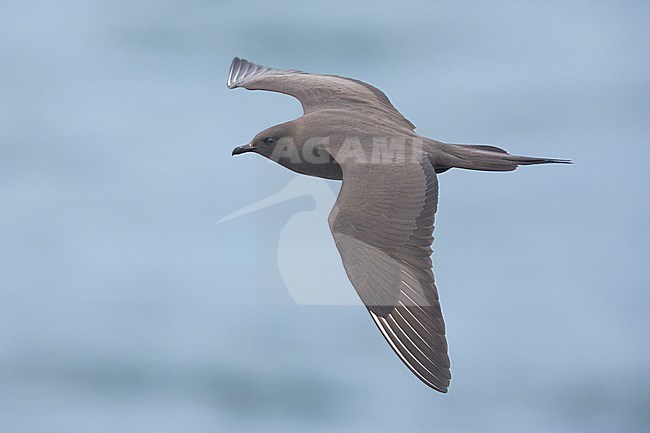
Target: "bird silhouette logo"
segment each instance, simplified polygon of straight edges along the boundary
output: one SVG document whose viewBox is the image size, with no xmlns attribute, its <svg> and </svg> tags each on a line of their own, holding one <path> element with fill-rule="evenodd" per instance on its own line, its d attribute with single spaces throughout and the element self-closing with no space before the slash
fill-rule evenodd
<svg viewBox="0 0 650 433">
<path fill-rule="evenodd" d="M 351 286 L 340 263 L 340 259 L 336 254 L 336 248 L 327 224 L 327 217 L 336 199 L 336 194 L 328 182 L 322 179 L 305 176 L 296 176 L 281 189 L 272 195 L 260 199 L 221 218 L 215 224 L 222 224 L 249 215 L 278 204 L 300 198 L 309 197 L 314 205 L 309 209 L 302 209 L 296 212 L 287 219 L 280 232 L 277 244 L 276 259 L 278 271 L 284 286 L 291 297 L 299 305 L 363 305 Z"/>
</svg>

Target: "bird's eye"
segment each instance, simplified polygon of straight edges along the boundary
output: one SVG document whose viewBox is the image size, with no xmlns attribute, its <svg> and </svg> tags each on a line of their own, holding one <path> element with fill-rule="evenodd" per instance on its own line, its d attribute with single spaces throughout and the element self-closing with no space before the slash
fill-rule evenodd
<svg viewBox="0 0 650 433">
<path fill-rule="evenodd" d="M 262 140 L 267 144 L 271 144 L 275 142 L 275 138 L 269 137 Z"/>
</svg>

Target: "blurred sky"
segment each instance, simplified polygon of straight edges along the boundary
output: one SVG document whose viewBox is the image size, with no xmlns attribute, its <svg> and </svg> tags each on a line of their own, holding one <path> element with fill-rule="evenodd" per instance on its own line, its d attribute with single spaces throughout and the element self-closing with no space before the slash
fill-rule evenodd
<svg viewBox="0 0 650 433">
<path fill-rule="evenodd" d="M 469 432 L 641 432 L 650 430 L 649 256 L 650 64 L 650 3 L 645 1 L 379 2 L 56 1 L 0 1 L 0 421 L 2 433 L 33 432 L 102 433 L 350 431 Z M 230 151 L 266 127 L 301 115 L 299 102 L 279 94 L 227 90 L 224 82 L 234 55 L 271 66 L 351 76 L 379 86 L 424 135 L 448 142 L 494 144 L 517 154 L 574 159 L 574 166 L 525 167 L 513 173 L 481 173 L 453 170 L 441 176 L 434 265 L 447 324 L 453 377 L 448 396 L 425 387 L 395 356 L 361 306 L 298 304 L 284 281 L 291 260 L 306 256 L 300 245 L 323 245 L 309 253 L 314 265 L 341 266 L 324 220 L 334 195 L 313 193 L 324 184 L 334 193 L 337 183 L 299 184 L 291 199 L 223 224 L 214 223 L 234 211 L 283 190 L 298 176 L 253 154 L 231 159 Z M 334 287 L 353 290 L 339 267 L 312 282 L 322 292 Z M 293 277 L 308 279 L 316 270 L 295 265 Z M 314 222 L 311 238 L 302 234 L 310 215 Z M 300 214 L 295 234 L 283 228 Z"/>
</svg>

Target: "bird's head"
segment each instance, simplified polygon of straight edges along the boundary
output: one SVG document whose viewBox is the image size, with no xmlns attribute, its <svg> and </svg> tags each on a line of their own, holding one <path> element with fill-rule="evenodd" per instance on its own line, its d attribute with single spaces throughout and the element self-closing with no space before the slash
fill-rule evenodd
<svg viewBox="0 0 650 433">
<path fill-rule="evenodd" d="M 283 153 L 297 151 L 293 136 L 293 127 L 289 122 L 271 127 L 259 133 L 247 145 L 236 147 L 232 152 L 232 156 L 250 152 L 254 152 L 273 160 L 272 156 L 276 150 L 282 150 Z"/>
</svg>

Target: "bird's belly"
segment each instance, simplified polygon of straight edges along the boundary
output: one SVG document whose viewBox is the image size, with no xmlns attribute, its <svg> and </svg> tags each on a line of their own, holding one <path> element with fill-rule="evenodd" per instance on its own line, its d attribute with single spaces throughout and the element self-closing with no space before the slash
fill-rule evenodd
<svg viewBox="0 0 650 433">
<path fill-rule="evenodd" d="M 331 159 L 326 162 L 309 162 L 301 159 L 300 161 L 293 161 L 289 158 L 280 158 L 277 162 L 287 168 L 295 172 L 311 176 L 333 180 L 342 180 L 342 171 L 340 165 L 335 160 Z"/>
</svg>

